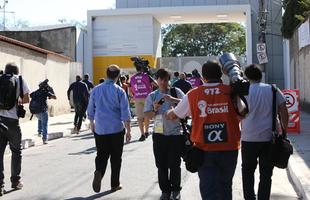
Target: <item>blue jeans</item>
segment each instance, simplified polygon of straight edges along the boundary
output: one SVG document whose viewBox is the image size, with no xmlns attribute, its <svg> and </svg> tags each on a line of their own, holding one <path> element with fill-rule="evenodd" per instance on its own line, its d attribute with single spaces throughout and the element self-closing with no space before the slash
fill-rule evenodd
<svg viewBox="0 0 310 200">
<path fill-rule="evenodd" d="M 42 139 L 45 141 L 49 140 L 48 139 L 48 132 L 47 128 L 48 126 L 48 112 L 46 111 L 38 114 L 36 114 L 37 119 L 38 117 L 38 132 L 41 133 L 42 133 Z"/>
<path fill-rule="evenodd" d="M 237 162 L 238 154 L 238 150 L 232 151 L 224 151 L 204 152 L 204 160 L 203 165 L 199 168 L 198 173 L 200 180 L 200 191 L 202 200 L 232 200 L 232 182 Z"/>
</svg>

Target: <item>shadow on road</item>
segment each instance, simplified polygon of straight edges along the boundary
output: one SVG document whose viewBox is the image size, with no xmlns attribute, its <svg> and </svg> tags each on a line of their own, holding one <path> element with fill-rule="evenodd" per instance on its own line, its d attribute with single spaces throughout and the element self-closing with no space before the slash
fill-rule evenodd
<svg viewBox="0 0 310 200">
<path fill-rule="evenodd" d="M 107 190 L 107 191 L 97 194 L 87 197 L 75 197 L 67 199 L 64 200 L 92 200 L 97 199 L 110 194 L 113 193 L 111 190 Z"/>
<path fill-rule="evenodd" d="M 91 147 L 93 148 L 89 148 L 83 151 L 75 153 L 70 153 L 67 155 L 78 155 L 87 154 L 85 155 L 91 154 L 96 152 L 96 147 Z"/>
<path fill-rule="evenodd" d="M 67 121 L 69 122 L 60 122 L 48 124 L 51 126 L 62 125 L 64 125 L 74 123 L 71 121 Z"/>
</svg>

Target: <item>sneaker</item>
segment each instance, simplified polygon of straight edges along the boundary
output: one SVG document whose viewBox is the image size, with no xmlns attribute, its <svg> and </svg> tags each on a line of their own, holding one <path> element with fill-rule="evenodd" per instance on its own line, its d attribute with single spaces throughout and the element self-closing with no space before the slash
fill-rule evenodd
<svg viewBox="0 0 310 200">
<path fill-rule="evenodd" d="M 111 188 L 111 192 L 115 192 L 122 189 L 122 185 L 118 185 L 120 186 L 114 187 Z"/>
<path fill-rule="evenodd" d="M 173 191 L 171 197 L 172 195 L 172 200 L 180 200 L 181 198 L 180 191 Z"/>
<path fill-rule="evenodd" d="M 42 133 L 40 132 L 38 132 L 37 136 L 40 137 L 42 136 Z"/>
<path fill-rule="evenodd" d="M 163 192 L 160 198 L 160 200 L 170 200 L 170 194 L 171 193 Z"/>
<path fill-rule="evenodd" d="M 101 188 L 101 184 L 102 176 L 101 172 L 96 170 L 94 173 L 94 177 L 92 185 L 94 192 L 99 193 Z"/>
<path fill-rule="evenodd" d="M 145 141 L 146 138 L 145 135 L 141 135 L 141 138 L 140 136 L 139 141 Z"/>
<path fill-rule="evenodd" d="M 48 144 L 47 140 L 43 140 L 43 144 Z"/>
<path fill-rule="evenodd" d="M 14 189 L 19 190 L 23 188 L 23 183 L 21 181 L 17 181 L 17 182 L 12 183 L 11 187 Z"/>
</svg>

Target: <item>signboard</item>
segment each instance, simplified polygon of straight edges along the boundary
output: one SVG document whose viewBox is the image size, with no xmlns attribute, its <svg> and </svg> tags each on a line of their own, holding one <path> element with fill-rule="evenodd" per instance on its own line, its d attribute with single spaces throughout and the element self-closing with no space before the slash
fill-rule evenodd
<svg viewBox="0 0 310 200">
<path fill-rule="evenodd" d="M 264 43 L 258 43 L 257 46 L 257 57 L 260 65 L 261 64 L 268 63 L 268 59 L 266 51 L 266 44 Z"/>
<path fill-rule="evenodd" d="M 298 37 L 299 49 L 300 49 L 308 45 L 310 45 L 310 28 L 309 23 L 310 19 L 308 17 L 308 21 L 307 19 L 303 24 L 302 23 L 298 29 Z"/>
<path fill-rule="evenodd" d="M 299 90 L 284 90 L 282 91 L 286 99 L 286 104 L 288 111 L 289 115 L 289 119 L 287 132 L 296 132 L 300 133 L 300 115 Z"/>
</svg>

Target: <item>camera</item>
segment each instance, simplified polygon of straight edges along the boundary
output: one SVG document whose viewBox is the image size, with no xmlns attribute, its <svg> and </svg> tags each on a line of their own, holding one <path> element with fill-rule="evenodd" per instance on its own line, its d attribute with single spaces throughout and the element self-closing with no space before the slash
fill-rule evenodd
<svg viewBox="0 0 310 200">
<path fill-rule="evenodd" d="M 25 110 L 23 105 L 18 105 L 17 108 L 17 114 L 18 118 L 24 118 L 26 113 L 26 110 Z"/>
<path fill-rule="evenodd" d="M 131 57 L 132 62 L 133 61 L 137 71 L 139 71 L 143 70 L 144 72 L 148 72 L 149 70 L 149 62 L 148 60 L 144 60 L 144 59 L 137 56 L 138 57 Z"/>
<path fill-rule="evenodd" d="M 163 98 L 161 98 L 158 102 L 158 104 L 162 105 L 164 103 L 165 99 Z"/>
<path fill-rule="evenodd" d="M 39 88 L 40 88 L 49 92 L 54 93 L 53 88 L 48 84 L 49 80 L 47 79 L 46 79 L 39 84 Z"/>
<path fill-rule="evenodd" d="M 244 78 L 243 76 L 243 72 L 241 69 L 240 63 L 239 63 L 234 54 L 230 53 L 226 53 L 221 56 L 220 55 L 219 61 L 222 66 L 222 70 L 224 74 L 225 74 L 229 77 L 232 87 L 234 93 L 239 95 L 244 96 L 248 95 L 249 91 L 249 87 L 250 85 L 249 81 Z"/>
</svg>

